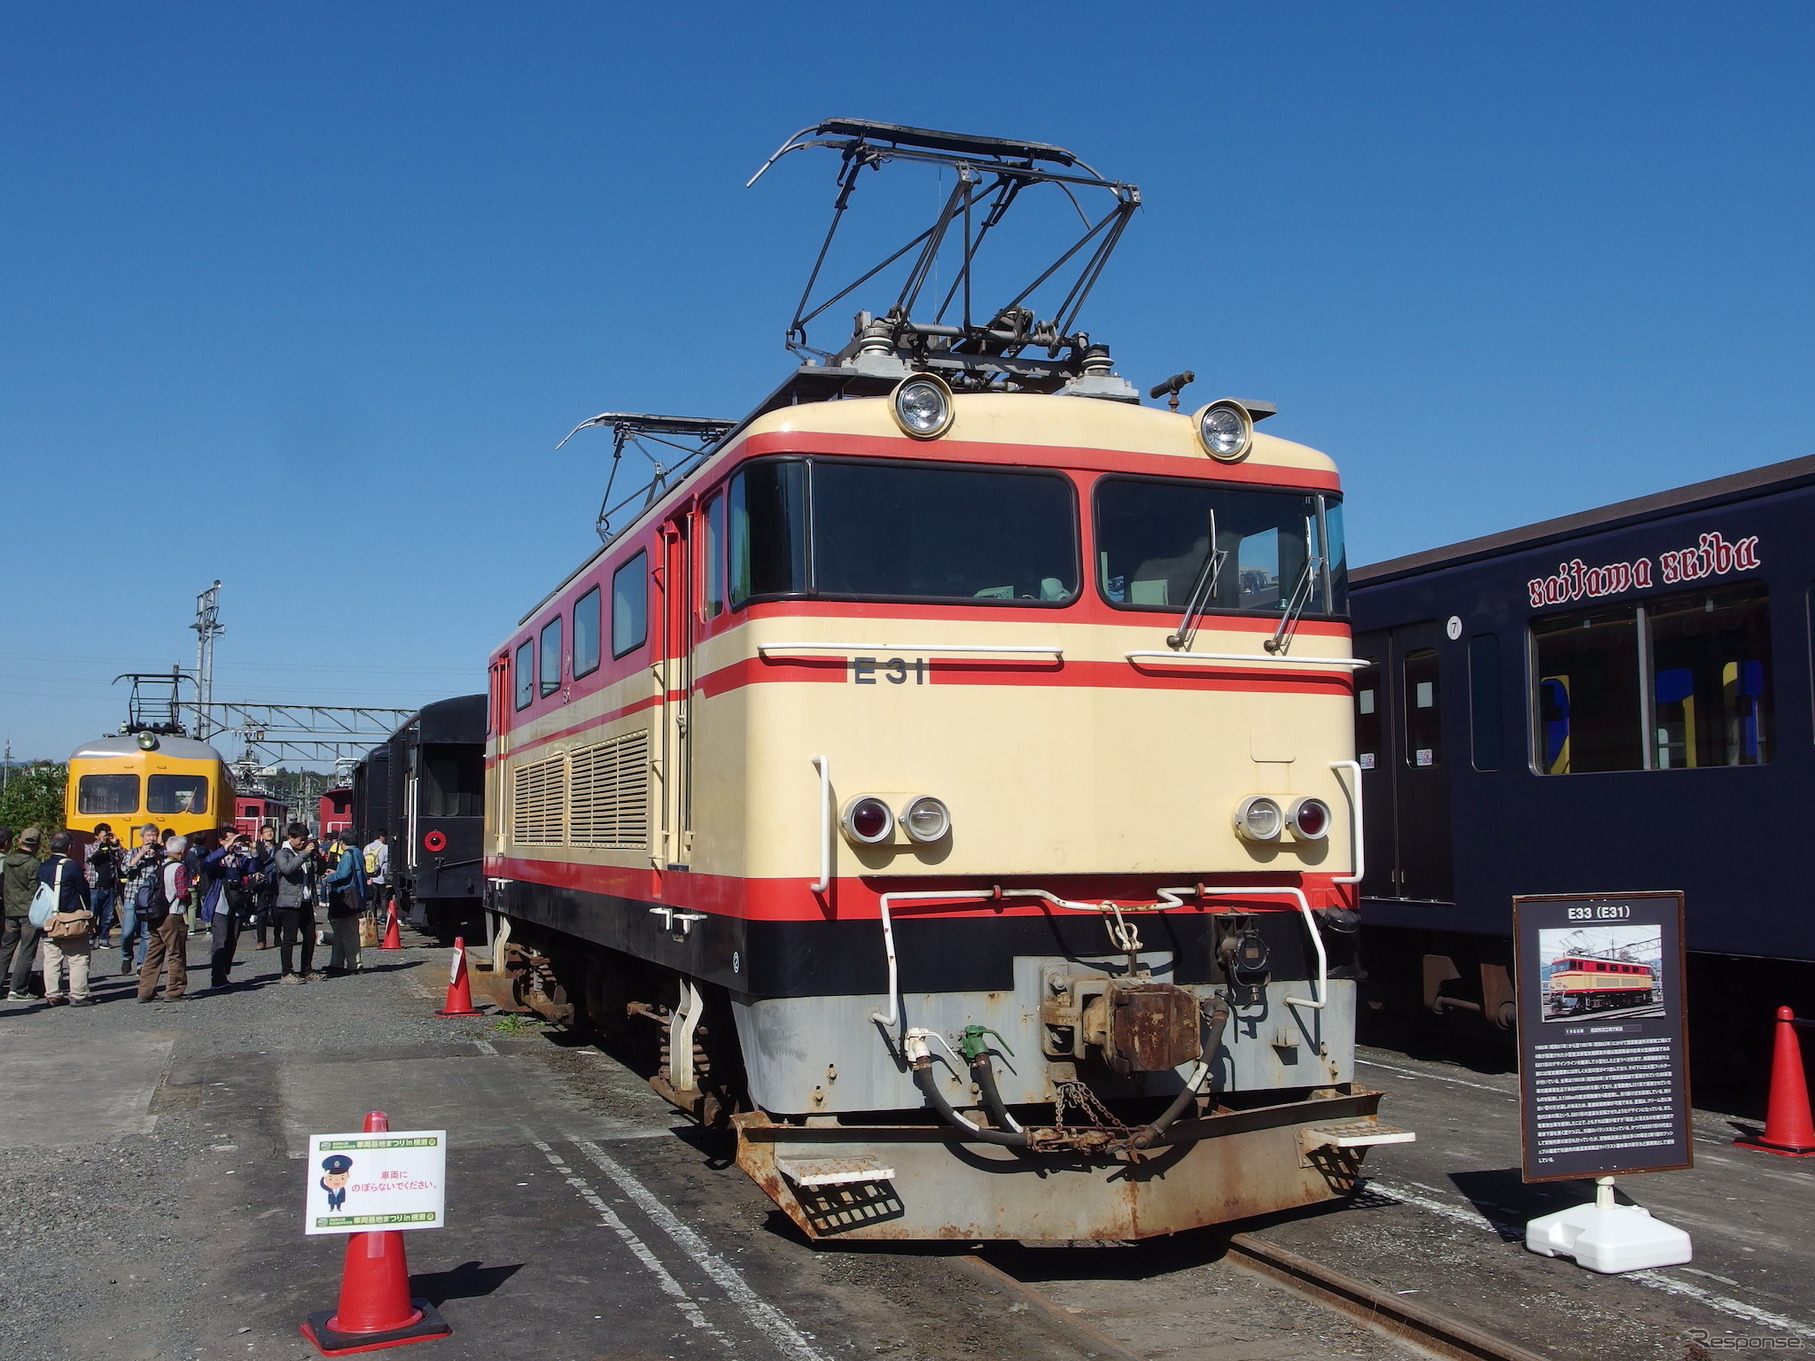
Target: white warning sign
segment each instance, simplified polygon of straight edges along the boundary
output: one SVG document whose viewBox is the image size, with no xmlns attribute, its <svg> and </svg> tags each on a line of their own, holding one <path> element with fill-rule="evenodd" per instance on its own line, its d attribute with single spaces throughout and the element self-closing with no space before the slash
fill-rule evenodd
<svg viewBox="0 0 1815 1361">
<path fill-rule="evenodd" d="M 308 1152 L 305 1231 L 306 1235 L 434 1228 L 444 1225 L 445 1207 L 446 1131 L 392 1131 L 384 1132 L 312 1135 Z"/>
</svg>

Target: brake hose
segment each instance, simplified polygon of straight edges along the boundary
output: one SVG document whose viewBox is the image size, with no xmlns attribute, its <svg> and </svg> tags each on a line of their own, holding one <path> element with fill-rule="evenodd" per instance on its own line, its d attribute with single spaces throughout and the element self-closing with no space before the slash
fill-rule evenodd
<svg viewBox="0 0 1815 1361">
<path fill-rule="evenodd" d="M 1031 1141 L 1024 1130 L 995 1130 L 978 1125 L 954 1109 L 941 1090 L 937 1075 L 933 1070 L 932 1056 L 926 1038 L 930 1032 L 914 1029 L 909 1031 L 904 1040 L 904 1052 L 909 1061 L 914 1081 L 929 1104 L 948 1123 L 964 1132 L 967 1137 L 978 1141 L 1013 1147 L 1027 1147 Z M 1000 1098 L 997 1094 L 995 1103 L 1000 1104 Z M 994 1087 L 992 1074 L 990 1089 Z"/>
</svg>

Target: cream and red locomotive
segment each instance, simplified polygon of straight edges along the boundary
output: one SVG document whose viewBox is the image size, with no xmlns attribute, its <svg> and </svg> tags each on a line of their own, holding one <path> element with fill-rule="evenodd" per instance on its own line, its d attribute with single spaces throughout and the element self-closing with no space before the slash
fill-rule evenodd
<svg viewBox="0 0 1815 1361">
<path fill-rule="evenodd" d="M 1270 407 L 1227 400 L 1184 414 L 1146 405 L 1087 336 L 1008 307 L 984 321 L 914 323 L 909 292 L 882 318 L 861 314 L 849 345 L 805 365 L 741 423 L 601 416 L 620 431 L 698 436 L 703 447 L 599 552 L 529 613 L 491 661 L 485 860 L 496 939 L 523 999 L 650 1039 L 658 1091 L 737 1130 L 739 1163 L 813 1237 L 1067 1240 L 1136 1238 L 1319 1201 L 1348 1190 L 1366 1146 L 1410 1138 L 1378 1123 L 1378 1095 L 1353 1078 L 1354 888 L 1360 873 L 1339 477 L 1323 453 L 1253 429 Z M 894 157 L 960 167 L 935 234 L 992 206 L 987 195 L 1049 182 L 1108 190 L 1115 204 L 1094 231 L 1111 242 L 1139 197 L 1055 148 L 839 120 L 795 140 L 840 149 L 848 172 Z"/>
</svg>

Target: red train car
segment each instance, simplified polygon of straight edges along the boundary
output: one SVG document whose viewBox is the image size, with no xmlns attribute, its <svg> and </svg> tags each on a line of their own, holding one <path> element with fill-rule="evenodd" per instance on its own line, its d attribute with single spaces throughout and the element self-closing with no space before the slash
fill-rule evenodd
<svg viewBox="0 0 1815 1361">
<path fill-rule="evenodd" d="M 328 789 L 320 797 L 318 808 L 319 833 L 323 836 L 352 828 L 352 814 L 353 792 L 350 787 Z"/>
<path fill-rule="evenodd" d="M 268 825 L 275 827 L 281 836 L 287 812 L 286 805 L 269 797 L 254 795 L 240 795 L 235 799 L 233 823 L 236 829 L 244 835 L 256 838 L 262 828 Z"/>
</svg>

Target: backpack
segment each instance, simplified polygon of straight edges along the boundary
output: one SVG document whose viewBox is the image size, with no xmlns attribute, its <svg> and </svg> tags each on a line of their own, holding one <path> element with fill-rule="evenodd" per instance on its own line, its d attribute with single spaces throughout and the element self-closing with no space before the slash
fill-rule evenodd
<svg viewBox="0 0 1815 1361">
<path fill-rule="evenodd" d="M 379 867 L 377 851 L 369 848 L 364 851 L 364 870 L 368 877 L 376 875 Z"/>
<path fill-rule="evenodd" d="M 154 924 L 159 923 L 169 915 L 170 905 L 163 886 L 163 867 L 161 862 L 155 862 L 150 869 L 142 869 L 139 873 L 139 881 L 135 890 L 134 907 L 140 917 Z"/>
</svg>

